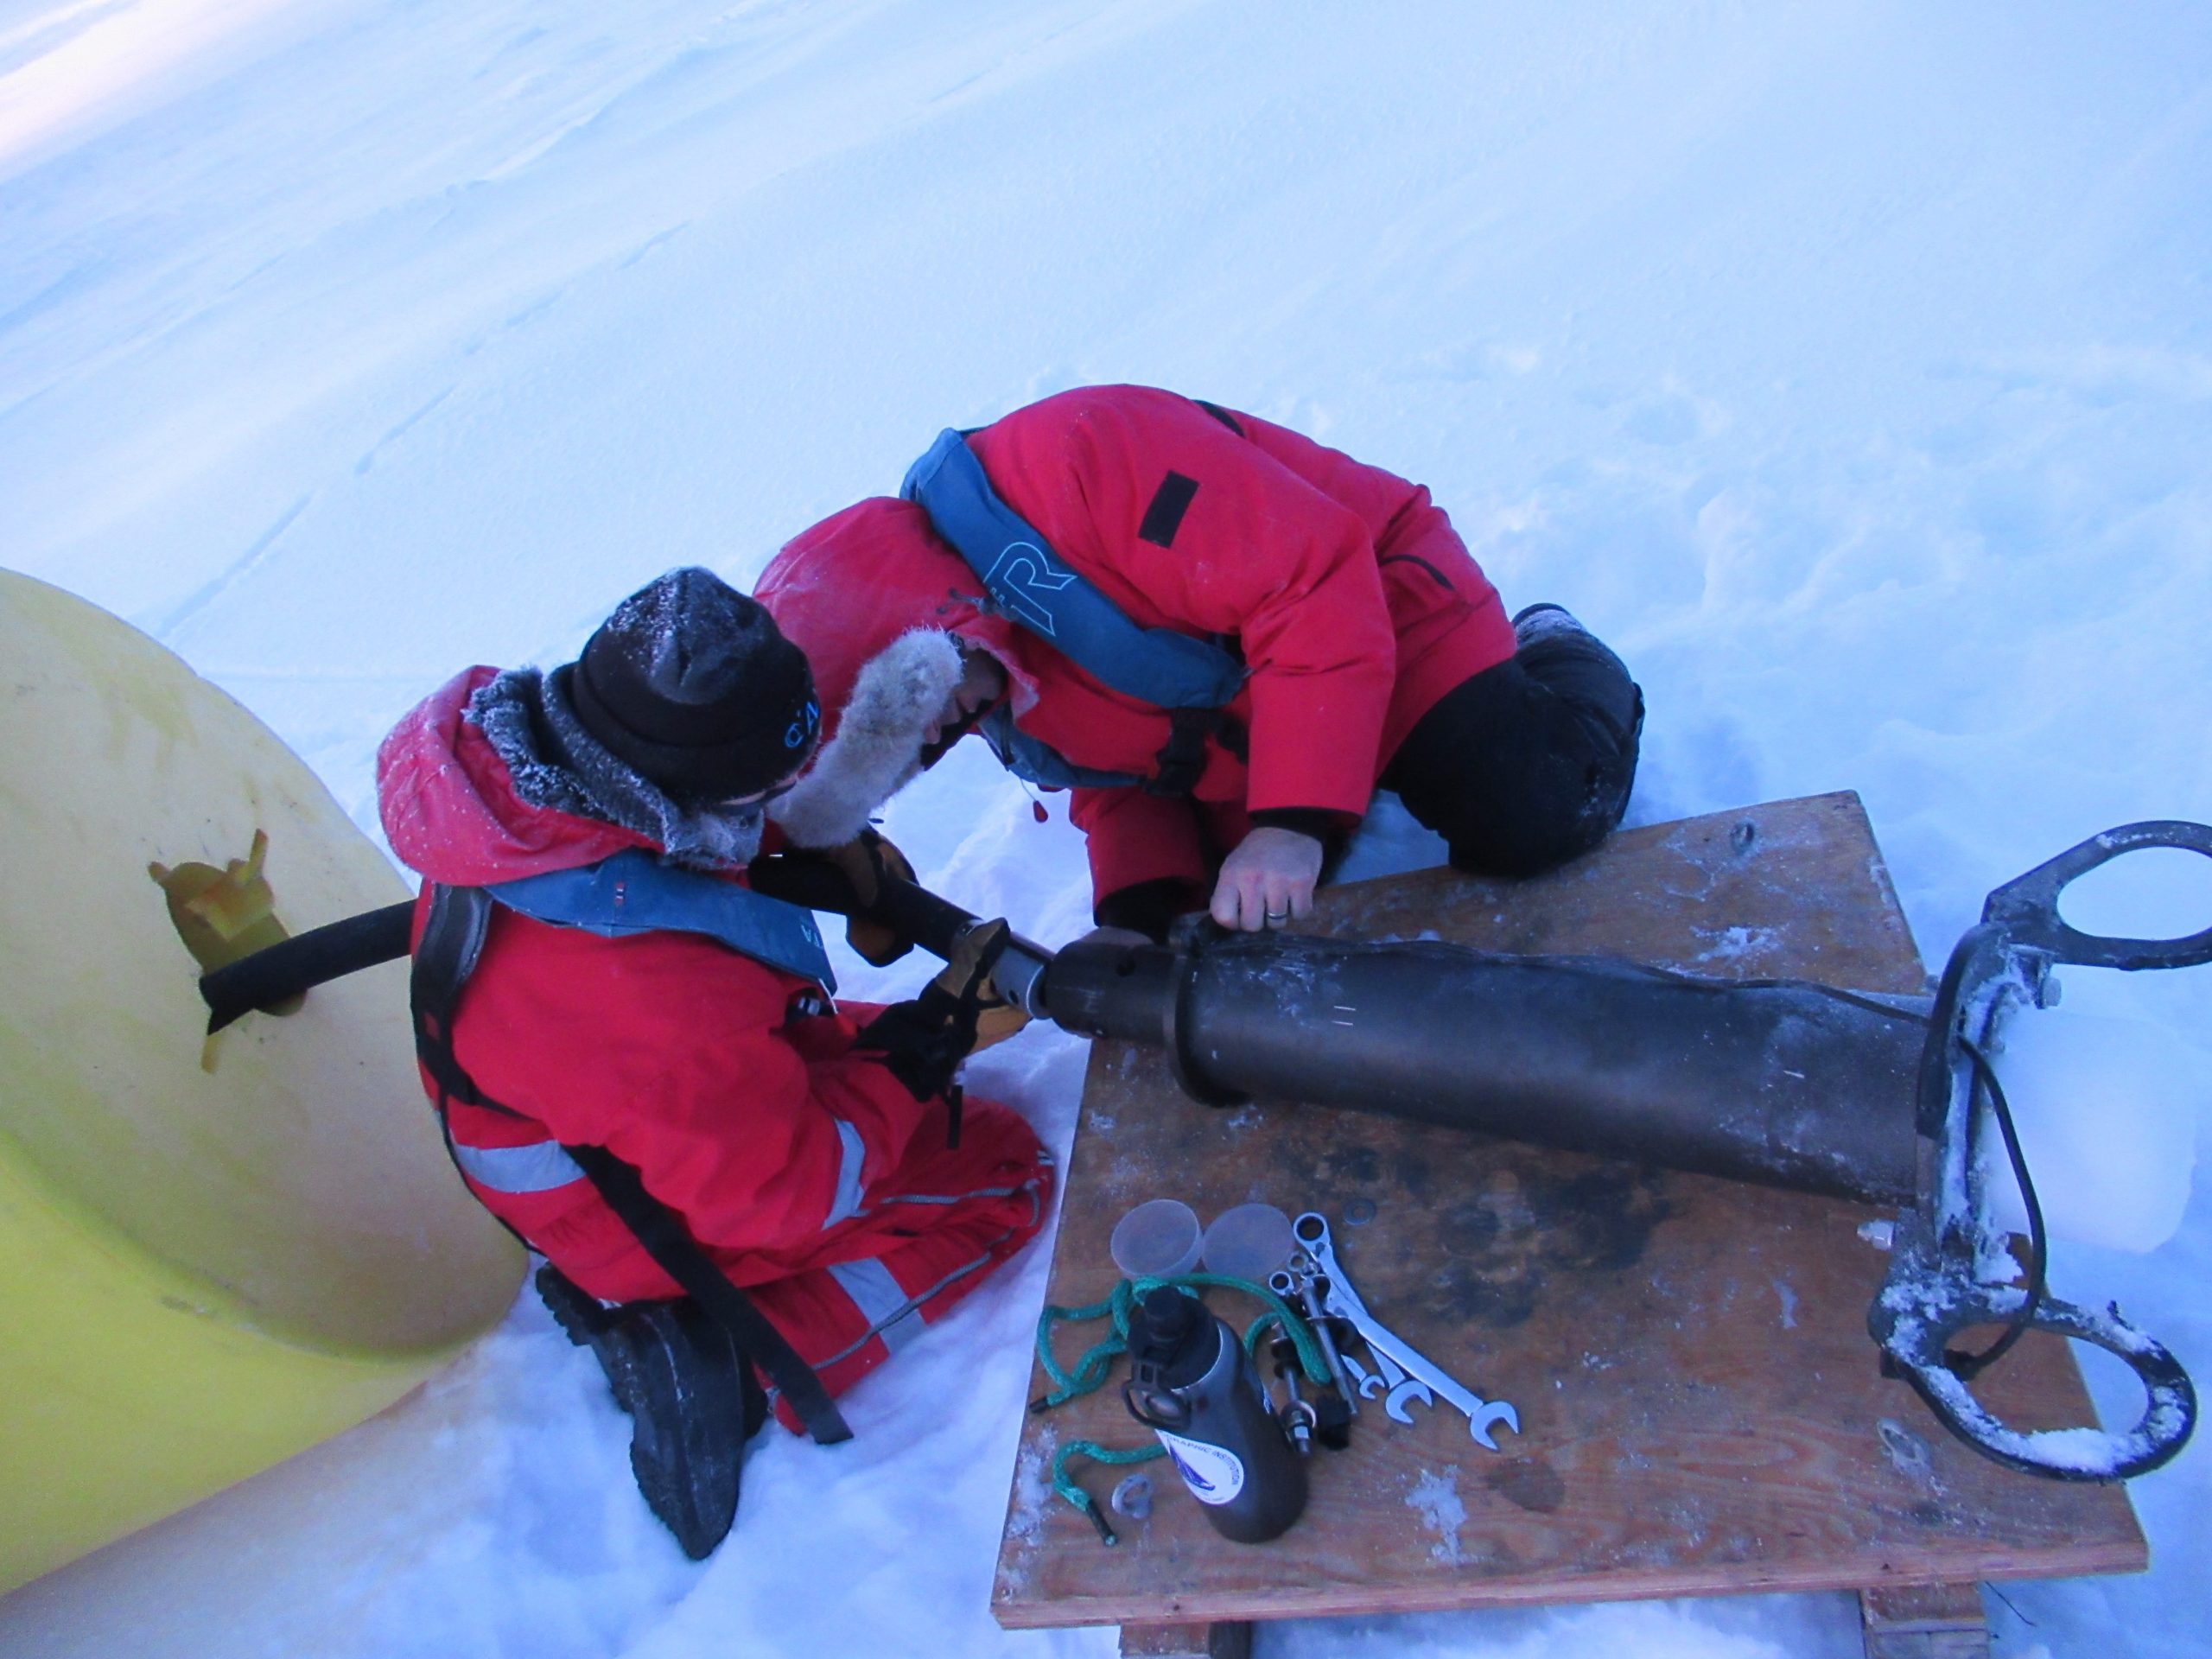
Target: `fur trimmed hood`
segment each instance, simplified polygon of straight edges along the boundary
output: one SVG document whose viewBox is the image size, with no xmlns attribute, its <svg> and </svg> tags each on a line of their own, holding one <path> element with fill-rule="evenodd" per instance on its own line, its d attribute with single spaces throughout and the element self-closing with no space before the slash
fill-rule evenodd
<svg viewBox="0 0 2212 1659">
<path fill-rule="evenodd" d="M 987 608 L 974 572 L 933 534 L 920 507 L 901 499 L 871 497 L 811 528 L 786 545 L 764 572 L 754 591 L 781 631 L 808 656 L 824 714 L 823 747 L 798 787 L 770 806 L 770 817 L 795 844 L 823 848 L 852 840 L 888 799 L 923 769 L 927 727 L 961 680 L 963 645 L 987 651 L 1007 673 L 1013 707 L 1021 712 L 1036 700 L 1036 681 L 1017 625 Z"/>
<path fill-rule="evenodd" d="M 960 645 L 952 632 L 933 628 L 916 628 L 901 634 L 860 670 L 831 737 L 798 785 L 770 806 L 769 815 L 794 845 L 812 849 L 838 846 L 855 839 L 887 801 L 920 772 L 929 724 L 961 683 L 963 670 Z"/>
<path fill-rule="evenodd" d="M 527 667 L 502 672 L 473 693 L 465 717 L 482 730 L 494 751 L 507 765 L 515 796 L 528 805 L 575 817 L 603 820 L 657 842 L 668 862 L 705 870 L 743 869 L 760 853 L 763 826 L 761 807 L 735 810 L 679 804 L 602 745 L 582 722 L 569 697 L 568 667 L 548 673 Z"/>
<path fill-rule="evenodd" d="M 627 849 L 656 845 L 645 833 L 620 827 L 597 812 L 577 812 L 533 804 L 518 793 L 514 769 L 469 711 L 477 696 L 499 677 L 498 670 L 480 666 L 455 676 L 401 720 L 379 747 L 377 769 L 379 812 L 391 849 L 406 865 L 432 880 L 454 886 L 479 886 L 594 863 Z"/>
</svg>

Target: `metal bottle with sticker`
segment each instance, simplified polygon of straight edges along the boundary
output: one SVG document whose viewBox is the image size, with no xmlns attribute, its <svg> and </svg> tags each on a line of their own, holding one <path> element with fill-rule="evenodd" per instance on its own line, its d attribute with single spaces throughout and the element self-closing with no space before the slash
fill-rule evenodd
<svg viewBox="0 0 2212 1659">
<path fill-rule="evenodd" d="M 1131 1315 L 1129 1336 L 1132 1374 L 1122 1392 L 1133 1416 L 1154 1429 L 1183 1480 L 1217 1531 L 1235 1541 L 1260 1542 L 1279 1536 L 1298 1520 L 1307 1501 L 1307 1471 L 1266 1402 L 1259 1376 L 1233 1332 L 1189 1294 L 1163 1286 L 1148 1293 Z"/>
</svg>

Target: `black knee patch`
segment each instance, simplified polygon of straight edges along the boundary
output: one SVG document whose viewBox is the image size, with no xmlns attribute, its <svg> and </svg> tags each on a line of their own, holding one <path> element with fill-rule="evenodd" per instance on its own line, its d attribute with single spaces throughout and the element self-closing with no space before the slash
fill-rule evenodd
<svg viewBox="0 0 2212 1659">
<path fill-rule="evenodd" d="M 1548 683 L 1517 658 L 1501 664 L 1458 686 L 1419 722 L 1383 775 L 1382 783 L 1398 792 L 1413 817 L 1446 838 L 1453 867 L 1474 873 L 1518 878 L 1544 873 L 1592 849 L 1618 825 L 1629 798 L 1637 756 L 1641 704 L 1637 690 L 1609 652 L 1611 672 L 1591 690 L 1603 693 L 1601 702 Z M 1593 672 L 1599 664 L 1578 660 L 1576 675 Z"/>
</svg>

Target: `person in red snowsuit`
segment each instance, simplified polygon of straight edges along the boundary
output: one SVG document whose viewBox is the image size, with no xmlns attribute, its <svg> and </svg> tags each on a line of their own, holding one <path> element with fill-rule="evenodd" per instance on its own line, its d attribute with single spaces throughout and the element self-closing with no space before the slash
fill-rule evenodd
<svg viewBox="0 0 2212 1659">
<path fill-rule="evenodd" d="M 665 929 L 610 938 L 498 906 L 451 1024 L 451 1053 L 490 1104 L 446 1102 L 446 1128 L 469 1189 L 558 1271 L 541 1282 L 573 1336 L 591 1340 L 639 1424 L 639 1483 L 693 1554 L 712 1548 L 729 1522 L 717 1492 L 696 1498 L 702 1462 L 728 1461 L 728 1507 L 747 1424 L 716 1452 L 680 1400 L 755 1389 L 727 1333 L 702 1319 L 564 1149 L 602 1147 L 628 1165 L 708 1256 L 837 1394 L 945 1313 L 1036 1233 L 1050 1190 L 1049 1160 L 1026 1122 L 1002 1105 L 967 1100 L 957 1146 L 950 1144 L 946 1088 L 973 1023 L 918 1086 L 899 1045 L 862 1046 L 871 1008 L 833 1007 L 817 984 L 699 933 Z M 379 808 L 392 849 L 432 887 L 478 887 L 590 866 L 631 849 L 741 887 L 762 839 L 760 804 L 811 753 L 817 709 L 804 662 L 756 605 L 702 569 L 664 576 L 617 611 L 575 663 L 549 673 L 474 668 L 456 677 L 400 721 L 378 753 Z"/>
<path fill-rule="evenodd" d="M 1532 607 L 1515 621 L 1426 489 L 1255 417 L 1154 389 L 1114 385 L 1060 393 L 964 436 L 997 496 L 1134 624 L 1221 642 L 1248 671 L 1190 776 L 1168 779 L 1173 722 L 1164 709 L 1113 689 L 1048 639 L 983 598 L 978 576 L 913 500 L 866 499 L 796 537 L 765 570 L 755 594 L 811 661 L 834 734 L 780 821 L 808 845 L 846 841 L 885 798 L 1001 699 L 1017 732 L 1077 767 L 1132 776 L 1129 785 L 1074 788 L 1071 817 L 1087 834 L 1097 919 L 1158 933 L 1173 913 L 1207 903 L 1224 926 L 1277 926 L 1306 910 L 1326 855 L 1358 823 L 1377 785 L 1397 790 L 1414 816 L 1446 837 L 1455 865 L 1491 874 L 1531 874 L 1590 849 L 1619 821 L 1632 781 L 1642 713 L 1641 696 L 1618 658 L 1557 606 Z"/>
</svg>

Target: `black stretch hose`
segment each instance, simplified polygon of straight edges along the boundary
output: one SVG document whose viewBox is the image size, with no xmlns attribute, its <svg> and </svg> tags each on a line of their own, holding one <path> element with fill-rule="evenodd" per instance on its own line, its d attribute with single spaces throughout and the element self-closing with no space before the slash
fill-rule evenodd
<svg viewBox="0 0 2212 1659">
<path fill-rule="evenodd" d="M 276 1010 L 317 985 L 408 954 L 415 903 L 409 900 L 341 919 L 278 943 L 202 976 L 198 985 L 210 1011 L 208 1032 L 219 1032 L 251 1012 Z M 887 876 L 879 899 L 868 911 L 939 957 L 948 956 L 959 937 L 975 925 L 978 918 L 914 884 Z M 788 855 L 763 859 L 753 867 L 754 887 L 767 894 L 810 909 L 848 915 L 860 907 L 850 882 L 836 868 L 819 859 Z"/>
<path fill-rule="evenodd" d="M 276 1009 L 317 984 L 407 955 L 415 901 L 409 900 L 342 919 L 280 942 L 204 975 L 198 983 L 211 1012 L 207 1029 L 212 1035 L 251 1012 Z"/>
<path fill-rule="evenodd" d="M 1053 1020 L 1069 1029 L 1164 1046 L 1185 1091 L 1222 1103 L 1249 1098 L 1372 1112 L 1764 1184 L 1891 1204 L 1910 1201 L 1916 1187 L 1915 1086 L 1926 1020 L 1924 1007 L 1797 981 L 1711 981 L 1605 957 L 1516 957 L 1435 943 L 1362 944 L 1296 936 L 1236 934 L 1173 949 L 1090 939 L 1061 950 L 1047 972 L 1045 1000 Z"/>
<path fill-rule="evenodd" d="M 1980 1355 L 1971 1355 L 1953 1349 L 1943 1355 L 1945 1365 L 1963 1381 L 1970 1382 L 2009 1351 L 2033 1325 L 2046 1293 L 2048 1245 L 2045 1218 L 2025 1161 L 2008 1101 L 1991 1063 L 1979 1047 L 1961 1036 L 1955 1039 L 1974 1069 L 1979 1089 L 1987 1091 L 2029 1223 L 2030 1256 L 2025 1295 L 2001 1334 Z"/>
</svg>

